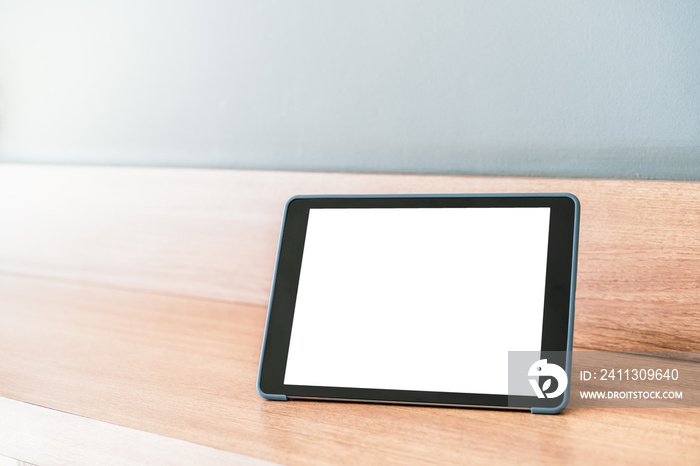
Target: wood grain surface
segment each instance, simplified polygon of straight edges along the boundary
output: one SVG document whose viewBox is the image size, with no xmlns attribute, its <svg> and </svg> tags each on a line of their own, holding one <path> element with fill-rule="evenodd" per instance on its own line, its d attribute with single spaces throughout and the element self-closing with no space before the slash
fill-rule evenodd
<svg viewBox="0 0 700 466">
<path fill-rule="evenodd" d="M 171 169 L 18 166 L 0 166 L 0 396 L 239 454 L 287 464 L 370 463 L 491 463 L 495 459 L 518 464 L 621 462 L 683 464 L 700 463 L 700 409 L 569 409 L 559 416 L 537 416 L 517 412 L 339 403 L 264 401 L 254 391 L 258 360 L 283 206 L 289 196 L 306 193 L 573 192 L 582 202 L 582 219 L 574 345 L 578 348 L 620 350 L 700 350 L 700 183 L 669 182 L 305 173 Z"/>
<path fill-rule="evenodd" d="M 548 179 L 313 173 L 97 167 L 55 167 L 0 165 L 0 218 L 4 219 L 0 234 L 0 272 L 58 278 L 173 294 L 267 305 L 283 207 L 287 199 L 295 194 L 341 193 L 572 192 L 580 198 L 582 209 L 575 343 L 579 348 L 628 350 L 700 350 L 700 208 L 700 183 L 624 180 Z"/>
<path fill-rule="evenodd" d="M 135 464 L 162 465 L 200 464 L 213 465 L 271 466 L 275 464 L 258 459 L 129 428 L 0 397 L 0 466 L 87 465 L 131 465 Z"/>
<path fill-rule="evenodd" d="M 631 461 L 688 464 L 700 458 L 700 409 L 568 409 L 560 416 L 540 416 L 522 412 L 321 402 L 274 402 L 261 399 L 254 390 L 265 315 L 260 306 L 163 295 L 83 284 L 3 275 L 0 279 L 3 313 L 0 354 L 12 356 L 0 359 L 0 395 L 111 423 L 284 464 L 320 464 L 491 463 L 496 460 L 512 464 L 623 462 Z"/>
</svg>

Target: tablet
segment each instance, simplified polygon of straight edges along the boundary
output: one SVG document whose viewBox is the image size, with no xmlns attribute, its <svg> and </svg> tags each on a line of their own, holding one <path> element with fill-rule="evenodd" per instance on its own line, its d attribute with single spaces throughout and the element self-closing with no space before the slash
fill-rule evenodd
<svg viewBox="0 0 700 466">
<path fill-rule="evenodd" d="M 297 196 L 289 200 L 285 209 L 258 373 L 258 393 L 269 400 L 331 400 L 475 407 L 525 409 L 542 414 L 561 411 L 568 401 L 573 331 L 578 232 L 580 204 L 573 194 L 463 194 L 457 195 L 371 195 Z"/>
</svg>

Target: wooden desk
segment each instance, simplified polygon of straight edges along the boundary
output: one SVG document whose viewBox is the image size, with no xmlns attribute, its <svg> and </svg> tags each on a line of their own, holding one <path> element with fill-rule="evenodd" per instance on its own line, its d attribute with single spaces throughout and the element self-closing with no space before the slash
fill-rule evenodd
<svg viewBox="0 0 700 466">
<path fill-rule="evenodd" d="M 258 459 L 288 464 L 437 462 L 442 463 L 589 463 L 593 462 L 688 463 L 700 462 L 700 409 L 569 409 L 559 416 L 537 416 L 519 412 L 316 402 L 270 402 L 257 397 L 255 381 L 282 207 L 289 196 L 302 193 L 473 192 L 574 192 L 583 202 L 575 338 L 576 348 L 630 350 L 700 350 L 700 183 L 625 181 L 262 172 L 168 169 L 0 166 L 0 397 L 0 430 L 0 455 L 43 464 L 114 462 L 180 463 L 188 457 L 210 463 L 256 463 Z"/>
</svg>

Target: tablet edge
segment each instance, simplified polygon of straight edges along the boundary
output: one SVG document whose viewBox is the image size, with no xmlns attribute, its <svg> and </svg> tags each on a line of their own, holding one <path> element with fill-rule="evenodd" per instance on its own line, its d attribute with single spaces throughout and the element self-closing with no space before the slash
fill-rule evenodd
<svg viewBox="0 0 700 466">
<path fill-rule="evenodd" d="M 268 394 L 262 390 L 261 385 L 263 358 L 267 340 L 268 331 L 270 320 L 271 309 L 278 269 L 282 239 L 289 206 L 293 201 L 302 196 L 293 196 L 287 200 L 284 207 L 277 248 L 277 250 L 268 304 L 266 320 L 262 344 L 260 354 L 257 380 L 256 387 L 258 394 L 264 399 L 276 401 L 287 401 L 287 396 L 283 394 Z"/>
<path fill-rule="evenodd" d="M 581 209 L 579 200 L 574 194 L 568 193 L 562 193 L 560 194 L 571 199 L 574 203 L 575 208 L 574 219 L 574 229 L 572 259 L 572 276 L 570 292 L 569 317 L 569 322 L 567 340 L 566 366 L 565 371 L 569 382 L 567 387 L 561 404 L 553 408 L 535 407 L 531 408 L 531 414 L 557 414 L 562 412 L 568 404 L 570 397 L 572 361 L 573 337 L 575 306 L 575 296 L 577 276 L 578 246 L 579 242 L 580 211 Z"/>
</svg>

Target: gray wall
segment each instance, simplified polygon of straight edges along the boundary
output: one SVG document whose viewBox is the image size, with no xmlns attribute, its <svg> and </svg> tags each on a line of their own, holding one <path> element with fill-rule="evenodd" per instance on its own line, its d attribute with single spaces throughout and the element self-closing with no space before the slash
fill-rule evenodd
<svg viewBox="0 0 700 466">
<path fill-rule="evenodd" d="M 10 162 L 219 167 L 243 168 L 688 179 L 700 180 L 700 1 L 443 1 L 439 0 L 275 1 L 12 1 L 0 0 L 0 161 Z"/>
</svg>

